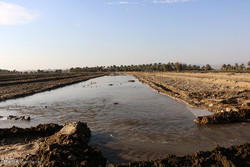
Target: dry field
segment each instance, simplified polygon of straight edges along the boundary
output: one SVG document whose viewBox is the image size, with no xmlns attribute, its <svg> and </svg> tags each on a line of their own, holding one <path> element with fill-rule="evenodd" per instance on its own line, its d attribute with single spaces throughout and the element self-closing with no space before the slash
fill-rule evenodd
<svg viewBox="0 0 250 167">
<path fill-rule="evenodd" d="M 182 73 L 172 72 L 134 72 L 129 74 L 134 76 L 143 82 L 162 93 L 169 95 L 173 97 L 184 101 L 190 105 L 196 107 L 200 107 L 221 115 L 221 113 L 227 114 L 228 121 L 213 122 L 216 123 L 239 122 L 244 121 L 249 121 L 250 103 L 250 73 L 190 73 L 186 72 Z M 240 119 L 231 121 L 230 114 L 228 113 L 239 114 L 242 116 Z M 202 120 L 205 121 L 210 121 L 208 120 Z"/>
<path fill-rule="evenodd" d="M 105 73 L 48 73 L 46 74 L 0 74 L 0 101 L 4 101 L 4 100 L 16 98 L 34 94 L 36 93 L 45 91 L 61 87 L 79 82 L 87 80 L 93 78 L 105 75 Z"/>
</svg>

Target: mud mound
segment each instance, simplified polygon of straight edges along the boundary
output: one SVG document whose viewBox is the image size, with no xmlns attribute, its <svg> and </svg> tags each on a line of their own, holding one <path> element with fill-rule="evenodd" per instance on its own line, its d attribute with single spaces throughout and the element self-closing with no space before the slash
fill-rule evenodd
<svg viewBox="0 0 250 167">
<path fill-rule="evenodd" d="M 68 123 L 63 126 L 51 123 L 52 124 L 37 125 L 39 126 L 23 129 L 24 128 L 13 127 L 9 129 L 0 129 L 0 148 L 1 152 L 0 157 L 0 166 L 57 166 L 86 166 L 90 167 L 99 166 L 106 166 L 106 159 L 102 155 L 99 149 L 92 148 L 88 144 L 91 136 L 91 132 L 85 123 L 77 122 Z"/>
<path fill-rule="evenodd" d="M 63 126 L 51 123 L 52 124 L 41 124 L 35 127 L 27 128 L 21 128 L 14 126 L 11 128 L 0 129 L 0 139 L 3 139 L 11 137 L 28 137 L 37 136 L 42 137 L 51 135 L 59 131 Z"/>
<path fill-rule="evenodd" d="M 37 166 L 28 162 L 38 162 L 45 166 L 102 166 L 106 166 L 106 160 L 101 154 L 100 150 L 91 147 L 87 145 L 90 139 L 91 133 L 89 129 L 86 124 L 79 122 L 72 122 L 74 123 L 69 123 L 64 126 L 60 131 L 55 134 L 51 136 L 46 138 L 39 150 L 34 154 L 26 157 L 23 162 L 27 162 L 21 165 L 24 166 Z"/>
<path fill-rule="evenodd" d="M 223 167 L 246 166 L 250 166 L 250 144 L 248 143 L 238 146 L 232 146 L 229 148 L 225 148 L 217 146 L 213 149 L 210 151 L 205 151 L 207 152 L 201 151 L 197 152 L 191 155 L 178 156 L 171 154 L 166 155 L 165 159 L 160 160 L 144 161 L 132 162 L 124 164 L 121 164 L 109 165 L 109 167 L 163 167 L 167 166 L 171 167 L 188 166 L 207 167 L 214 166 Z"/>
<path fill-rule="evenodd" d="M 250 110 L 247 110 L 241 113 L 239 112 L 230 111 L 232 112 L 226 112 L 216 113 L 212 115 L 207 116 L 197 117 L 194 121 L 195 123 L 202 124 L 222 124 L 226 123 L 243 122 L 250 122 Z"/>
</svg>

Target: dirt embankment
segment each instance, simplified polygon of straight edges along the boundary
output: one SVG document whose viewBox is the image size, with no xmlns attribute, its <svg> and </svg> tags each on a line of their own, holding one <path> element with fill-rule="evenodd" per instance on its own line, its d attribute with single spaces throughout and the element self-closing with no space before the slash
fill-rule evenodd
<svg viewBox="0 0 250 167">
<path fill-rule="evenodd" d="M 165 158 L 160 160 L 142 161 L 126 163 L 123 164 L 109 165 L 109 167 L 168 167 L 166 166 L 173 167 L 187 166 L 206 167 L 214 166 L 223 167 L 237 167 L 235 166 L 241 167 L 245 167 L 250 166 L 250 144 L 248 143 L 238 146 L 232 146 L 229 148 L 225 148 L 217 146 L 213 149 L 210 151 L 200 151 L 195 153 L 191 155 L 178 156 L 171 154 L 167 154 Z"/>
<path fill-rule="evenodd" d="M 52 166 L 56 167 L 61 166 L 86 166 L 90 167 L 95 166 L 105 166 L 107 161 L 102 155 L 99 149 L 96 149 L 88 145 L 90 138 L 91 134 L 90 130 L 85 123 L 77 122 L 68 123 L 62 126 L 55 124 L 47 124 L 25 129 L 14 127 L 10 129 L 0 129 L 0 148 L 1 152 L 0 157 L 0 165 L 7 166 Z"/>
<path fill-rule="evenodd" d="M 59 73 L 61 74 L 53 73 L 50 73 L 46 74 L 0 74 L 0 101 L 26 96 L 45 91 L 54 89 L 68 85 L 76 83 L 97 77 L 108 75 L 105 73 Z"/>
<path fill-rule="evenodd" d="M 53 167 L 66 166 L 106 167 L 107 160 L 102 155 L 99 149 L 94 148 L 88 145 L 91 134 L 90 130 L 85 123 L 77 122 L 71 122 L 73 123 L 68 123 L 63 126 L 55 124 L 46 124 L 24 129 L 16 127 L 13 127 L 9 129 L 0 129 L 0 165 L 9 167 L 18 166 L 28 167 L 43 166 Z M 141 161 L 119 164 L 110 164 L 109 167 L 145 167 L 156 166 L 154 167 L 171 166 L 175 167 L 184 166 L 250 166 L 250 143 L 237 146 L 232 146 L 229 148 L 225 148 L 217 146 L 210 151 L 200 151 L 190 155 L 178 156 L 168 153 L 164 159 L 160 159 L 148 161 Z"/>
<path fill-rule="evenodd" d="M 250 77 L 249 73 L 192 73 L 162 72 L 132 72 L 128 74 L 133 76 L 137 78 L 142 82 L 147 84 L 153 88 L 160 92 L 181 100 L 187 103 L 192 106 L 201 108 L 206 109 L 210 111 L 216 113 L 210 116 L 200 117 L 195 119 L 195 123 L 206 124 L 220 123 L 241 122 L 245 122 L 250 121 Z"/>
</svg>

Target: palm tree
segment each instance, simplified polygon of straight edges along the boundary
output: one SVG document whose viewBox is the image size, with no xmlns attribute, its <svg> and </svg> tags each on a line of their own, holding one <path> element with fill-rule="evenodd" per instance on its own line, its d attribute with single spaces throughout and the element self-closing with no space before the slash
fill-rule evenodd
<svg viewBox="0 0 250 167">
<path fill-rule="evenodd" d="M 235 63 L 234 69 L 237 70 L 239 69 L 239 67 L 238 63 Z"/>
<path fill-rule="evenodd" d="M 181 70 L 181 64 L 178 62 L 176 62 L 175 65 L 176 70 L 179 71 Z"/>
<path fill-rule="evenodd" d="M 241 70 L 241 71 L 245 69 L 245 65 L 243 63 L 239 66 L 239 70 Z"/>
<path fill-rule="evenodd" d="M 222 70 L 226 70 L 227 65 L 225 64 L 223 64 L 221 68 Z"/>
<path fill-rule="evenodd" d="M 229 71 L 233 69 L 233 67 L 229 64 L 226 65 L 226 70 Z"/>
<path fill-rule="evenodd" d="M 208 64 L 206 64 L 205 69 L 206 70 L 212 70 L 212 67 Z"/>
</svg>

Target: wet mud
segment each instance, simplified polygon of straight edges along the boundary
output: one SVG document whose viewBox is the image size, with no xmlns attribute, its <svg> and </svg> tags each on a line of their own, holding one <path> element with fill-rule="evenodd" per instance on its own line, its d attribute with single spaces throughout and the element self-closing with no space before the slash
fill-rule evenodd
<svg viewBox="0 0 250 167">
<path fill-rule="evenodd" d="M 24 129 L 23 128 L 13 127 L 9 129 L 0 129 L 0 139 L 2 143 L 0 147 L 1 153 L 1 157 L 0 165 L 5 166 L 81 166 L 94 167 L 96 166 L 105 167 L 107 162 L 100 151 L 101 150 L 89 146 L 89 141 L 92 133 L 85 123 L 77 122 L 70 122 L 72 123 L 67 123 L 63 126 L 56 124 L 46 124 Z M 193 154 L 189 155 L 178 156 L 173 154 L 168 154 L 164 157 L 166 158 L 147 161 L 136 161 L 127 163 L 113 164 L 107 165 L 110 167 L 153 167 L 172 166 L 174 167 L 185 166 L 250 166 L 250 144 L 246 143 L 241 145 L 235 145 L 228 148 L 217 146 L 210 151 L 199 151 Z M 27 149 L 19 149 L 23 147 Z M 11 150 L 11 155 L 9 150 Z"/>
<path fill-rule="evenodd" d="M 250 76 L 246 74 L 204 73 L 159 73 L 155 72 L 148 73 L 140 72 L 128 73 L 135 77 L 142 82 L 148 85 L 154 89 L 161 93 L 166 94 L 174 98 L 181 100 L 185 102 L 191 106 L 205 109 L 214 113 L 214 115 L 196 118 L 194 121 L 197 123 L 206 124 L 217 124 L 239 122 L 250 122 Z"/>
<path fill-rule="evenodd" d="M 228 148 L 217 146 L 213 149 L 210 151 L 200 151 L 195 153 L 191 155 L 177 156 L 173 154 L 168 154 L 165 158 L 157 160 L 132 162 L 120 164 L 112 164 L 108 166 L 111 167 L 165 167 L 169 166 L 174 167 L 187 166 L 208 167 L 212 166 L 221 167 L 231 167 L 242 166 L 240 167 L 246 166 L 244 167 L 250 166 L 250 144 L 248 143 L 242 145 L 236 146 L 232 146 Z"/>
<path fill-rule="evenodd" d="M 91 134 L 90 130 L 85 123 L 75 122 L 65 124 L 64 126 L 56 124 L 44 124 L 29 128 L 24 129 L 22 128 L 14 127 L 7 129 L 0 129 L 0 165 L 7 166 L 90 166 L 106 166 L 107 161 L 103 156 L 99 149 L 94 148 L 89 145 Z M 211 90 L 203 85 L 197 87 L 199 91 L 194 90 L 190 91 L 188 89 L 194 88 L 194 82 L 189 86 L 186 82 L 184 88 L 181 84 L 183 80 L 179 81 L 179 87 L 174 84 L 175 88 L 162 83 L 166 81 L 162 78 L 158 80 L 151 76 L 147 78 L 141 75 L 136 78 L 162 93 L 167 94 L 173 97 L 184 101 L 193 106 L 198 107 L 205 108 L 215 113 L 214 115 L 195 118 L 198 124 L 213 124 L 249 121 L 249 91 L 247 85 L 235 89 L 236 93 L 230 94 L 231 89 L 227 88 L 222 90 L 212 90 L 215 92 L 207 93 Z M 241 145 L 237 145 L 226 148 L 217 146 L 210 151 L 200 151 L 193 154 L 180 156 L 173 154 L 167 154 L 165 158 L 148 161 L 137 161 L 120 164 L 109 164 L 109 166 L 176 166 L 250 166 L 250 152 L 249 143 Z M 112 106 L 118 106 L 124 101 L 114 101 Z M 13 85 L 8 85 L 14 89 Z M 87 76 L 91 78 L 95 76 Z M 20 84 L 23 85 L 32 83 Z M 24 96 L 28 94 L 21 94 Z"/>
</svg>

